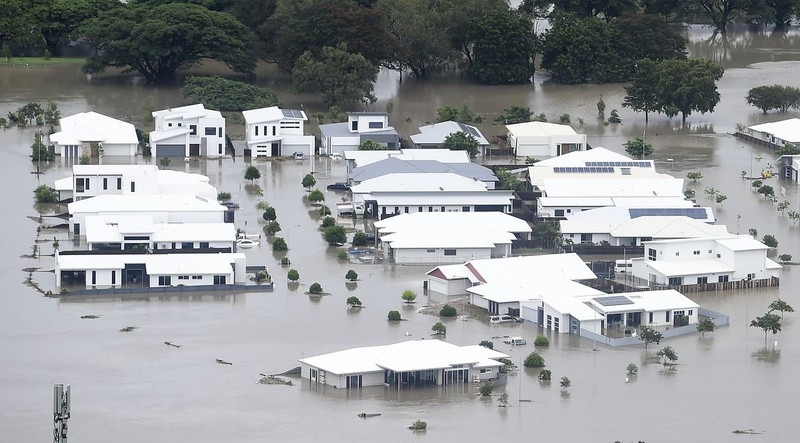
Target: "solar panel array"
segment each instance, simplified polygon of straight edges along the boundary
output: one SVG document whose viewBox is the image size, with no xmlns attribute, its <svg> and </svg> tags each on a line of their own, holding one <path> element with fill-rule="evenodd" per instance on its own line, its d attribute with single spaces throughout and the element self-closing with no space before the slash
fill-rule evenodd
<svg viewBox="0 0 800 443">
<path fill-rule="evenodd" d="M 598 297 L 593 299 L 603 306 L 616 306 L 634 304 L 634 302 L 624 296 L 611 296 L 607 297 Z"/>
<path fill-rule="evenodd" d="M 591 167 L 594 166 L 600 166 L 633 167 L 637 167 L 650 168 L 653 164 L 649 161 L 607 161 L 605 162 L 585 162 L 585 166 Z"/>
<path fill-rule="evenodd" d="M 554 167 L 553 170 L 556 173 L 613 173 L 615 168 L 611 167 Z"/>
<path fill-rule="evenodd" d="M 685 216 L 694 219 L 702 220 L 708 218 L 707 216 L 706 209 L 702 208 L 630 208 L 629 212 L 631 219 L 643 216 Z"/>
<path fill-rule="evenodd" d="M 476 129 L 476 128 L 460 123 L 458 123 L 458 125 L 462 131 L 473 136 L 477 138 L 481 136 L 480 135 Z"/>
<path fill-rule="evenodd" d="M 281 109 L 282 113 L 283 113 L 284 117 L 295 118 L 303 118 L 302 114 L 300 110 L 288 109 Z"/>
</svg>

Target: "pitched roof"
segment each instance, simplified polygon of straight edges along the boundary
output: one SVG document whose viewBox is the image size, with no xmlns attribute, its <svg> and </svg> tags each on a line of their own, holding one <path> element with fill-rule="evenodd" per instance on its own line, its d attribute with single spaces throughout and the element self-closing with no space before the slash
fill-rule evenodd
<svg viewBox="0 0 800 443">
<path fill-rule="evenodd" d="M 586 166 L 585 162 L 608 161 L 633 161 L 631 158 L 602 147 L 597 147 L 584 151 L 575 151 L 555 157 L 540 161 L 531 166 L 532 168 L 563 166 Z"/>
<path fill-rule="evenodd" d="M 473 191 L 486 191 L 487 187 L 484 182 L 461 176 L 457 174 L 448 172 L 449 173 L 390 173 L 364 181 L 350 189 L 353 194 L 379 192 L 436 192 L 445 191 L 450 192 Z"/>
<path fill-rule="evenodd" d="M 484 182 L 495 182 L 499 180 L 491 169 L 474 163 L 445 163 L 435 160 L 405 160 L 397 156 L 391 156 L 354 169 L 348 174 L 348 178 L 356 182 L 360 182 L 391 173 L 440 173 L 451 172 L 467 178 L 475 178 Z"/>
<path fill-rule="evenodd" d="M 276 106 L 261 108 L 242 111 L 246 124 L 251 124 L 265 122 L 277 122 L 281 120 L 288 119 L 303 121 L 307 120 L 306 114 L 302 110 L 282 109 Z"/>
<path fill-rule="evenodd" d="M 458 122 L 451 121 L 447 121 L 419 127 L 420 133 L 409 136 L 414 144 L 427 145 L 439 145 L 444 142 L 447 137 L 453 133 L 460 132 L 471 135 L 476 138 L 479 145 L 488 145 L 489 143 L 480 130 L 476 127 Z"/>
<path fill-rule="evenodd" d="M 543 136 L 566 135 L 578 135 L 576 131 L 568 125 L 557 124 L 553 123 L 541 122 L 535 121 L 537 122 L 526 122 L 506 125 L 508 131 L 519 137 L 530 136 Z"/>
<path fill-rule="evenodd" d="M 50 140 L 60 145 L 73 145 L 91 142 L 99 142 L 111 144 L 138 144 L 138 138 L 132 124 L 91 111 L 75 114 L 67 117 L 61 118 L 60 123 L 61 130 L 49 136 Z"/>
<path fill-rule="evenodd" d="M 800 143 L 800 118 L 792 118 L 775 122 L 765 123 L 748 127 L 751 130 L 770 134 L 778 138 L 794 144 Z"/>
</svg>

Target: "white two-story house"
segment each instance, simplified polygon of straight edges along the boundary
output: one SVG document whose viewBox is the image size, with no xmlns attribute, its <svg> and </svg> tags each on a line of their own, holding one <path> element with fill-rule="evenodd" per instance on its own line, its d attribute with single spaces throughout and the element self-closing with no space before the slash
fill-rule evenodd
<svg viewBox="0 0 800 443">
<path fill-rule="evenodd" d="M 201 103 L 163 110 L 155 111 L 151 114 L 155 121 L 155 130 L 150 133 L 151 154 L 154 158 L 161 157 L 222 157 L 225 153 L 225 119 L 219 111 L 205 109 Z"/>
<path fill-rule="evenodd" d="M 247 147 L 251 150 L 252 157 L 275 157 L 288 156 L 297 152 L 306 155 L 314 155 L 315 136 L 304 133 L 304 123 L 308 120 L 306 115 L 302 110 L 284 109 L 274 106 L 265 108 L 242 111 L 245 121 L 245 138 Z"/>
<path fill-rule="evenodd" d="M 388 150 L 396 150 L 400 149 L 399 133 L 389 123 L 389 114 L 384 112 L 349 112 L 347 122 L 335 123 L 320 125 L 321 137 L 320 155 L 342 154 L 346 151 L 357 150 L 360 143 L 366 140 L 372 140 L 383 146 Z"/>
</svg>

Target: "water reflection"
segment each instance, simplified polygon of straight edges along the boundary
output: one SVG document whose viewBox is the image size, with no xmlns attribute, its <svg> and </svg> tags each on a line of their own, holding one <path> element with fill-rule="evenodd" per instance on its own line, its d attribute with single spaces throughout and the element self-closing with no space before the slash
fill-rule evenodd
<svg viewBox="0 0 800 443">
<path fill-rule="evenodd" d="M 751 357 L 754 362 L 759 363 L 766 366 L 773 366 L 779 363 L 781 353 L 780 349 L 772 347 L 766 347 L 751 353 Z"/>
<path fill-rule="evenodd" d="M 690 56 L 703 58 L 715 61 L 725 68 L 745 67 L 753 63 L 797 60 L 800 53 L 796 49 L 800 43 L 800 35 L 797 28 L 791 28 L 787 30 L 775 30 L 760 28 L 753 29 L 743 25 L 734 25 L 732 32 L 720 33 L 709 28 L 695 25 L 688 28 L 686 33 L 688 40 L 687 49 Z"/>
</svg>

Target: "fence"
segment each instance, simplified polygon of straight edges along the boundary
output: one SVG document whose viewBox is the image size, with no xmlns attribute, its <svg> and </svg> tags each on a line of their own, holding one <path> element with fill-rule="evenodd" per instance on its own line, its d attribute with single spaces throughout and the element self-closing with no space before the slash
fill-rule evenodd
<svg viewBox="0 0 800 443">
<path fill-rule="evenodd" d="M 238 292 L 272 292 L 274 288 L 274 283 L 267 283 L 258 285 L 244 285 L 240 284 L 224 285 L 171 286 L 153 287 L 115 288 L 89 289 L 73 291 L 63 294 L 53 294 L 53 296 L 61 297 L 65 297 L 89 295 L 115 296 L 130 295 L 155 294 L 180 294 L 206 292 L 225 292 L 229 293 Z"/>
<path fill-rule="evenodd" d="M 654 290 L 673 289 L 683 294 L 687 293 L 747 289 L 769 287 L 776 287 L 780 285 L 780 279 L 776 277 L 761 279 L 743 280 L 723 282 L 716 282 L 701 284 L 677 285 L 667 285 L 655 284 L 643 279 L 630 276 L 623 281 L 601 277 L 596 280 L 591 287 L 604 287 L 615 286 L 615 292 L 641 291 Z"/>
</svg>

